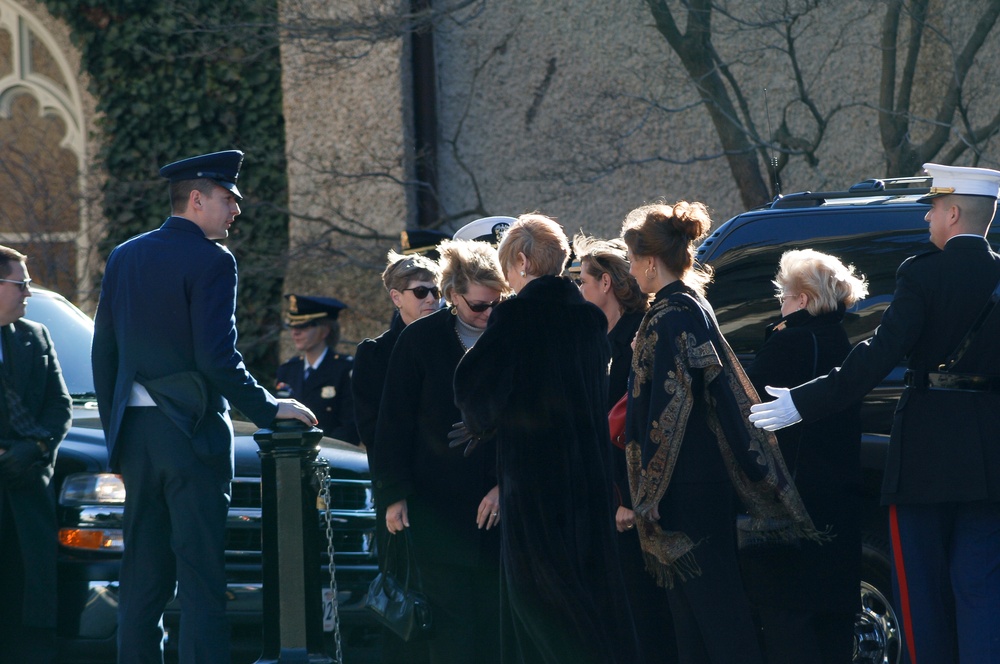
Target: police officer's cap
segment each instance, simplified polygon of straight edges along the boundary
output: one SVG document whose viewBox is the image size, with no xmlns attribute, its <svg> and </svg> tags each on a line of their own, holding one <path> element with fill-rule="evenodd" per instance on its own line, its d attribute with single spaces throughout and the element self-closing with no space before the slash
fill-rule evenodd
<svg viewBox="0 0 1000 664">
<path fill-rule="evenodd" d="M 236 184 L 244 154 L 241 150 L 226 150 L 192 157 L 173 162 L 162 167 L 159 172 L 162 177 L 166 178 L 172 183 L 180 181 L 198 179 L 208 179 L 233 193 L 239 199 L 243 199 Z"/>
<path fill-rule="evenodd" d="M 497 246 L 506 232 L 517 218 L 506 216 L 491 216 L 472 221 L 457 230 L 453 235 L 453 239 L 460 240 L 475 240 L 484 241 Z"/>
<path fill-rule="evenodd" d="M 295 293 L 284 295 L 288 301 L 288 312 L 286 318 L 286 323 L 290 328 L 306 327 L 323 320 L 336 320 L 341 310 L 348 308 L 346 304 L 334 298 L 296 295 Z"/>
<path fill-rule="evenodd" d="M 930 193 L 918 200 L 928 204 L 932 198 L 949 194 L 983 196 L 997 199 L 1000 195 L 1000 171 L 983 168 L 954 166 L 927 163 L 922 166 L 932 178 Z"/>
<path fill-rule="evenodd" d="M 435 229 L 409 229 L 401 232 L 400 239 L 403 255 L 422 254 L 436 260 L 438 256 L 436 249 L 443 240 L 451 239 L 451 234 Z"/>
</svg>

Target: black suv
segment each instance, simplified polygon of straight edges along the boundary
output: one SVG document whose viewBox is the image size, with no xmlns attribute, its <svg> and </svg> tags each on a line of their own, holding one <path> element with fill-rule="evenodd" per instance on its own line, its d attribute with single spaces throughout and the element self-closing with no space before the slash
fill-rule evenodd
<svg viewBox="0 0 1000 664">
<path fill-rule="evenodd" d="M 48 326 L 74 403 L 72 428 L 58 449 L 52 486 L 58 499 L 59 542 L 59 636 L 62 662 L 106 662 L 115 660 L 119 560 L 122 552 L 122 522 L 124 487 L 119 477 L 106 471 L 107 454 L 96 406 L 90 360 L 93 322 L 87 315 L 55 292 L 33 287 L 25 316 Z M 329 577 L 328 546 L 333 546 L 340 620 L 345 647 L 367 648 L 378 633 L 377 628 L 362 609 L 367 586 L 377 572 L 374 538 L 375 513 L 366 454 L 355 446 L 325 437 L 321 442 L 320 458 L 327 462 L 331 528 L 327 530 L 325 510 L 316 509 L 321 528 L 324 587 Z M 235 470 L 226 539 L 226 565 L 229 584 L 228 613 L 232 627 L 233 662 L 253 662 L 260 654 L 262 614 L 260 461 L 252 423 L 235 421 Z M 168 655 L 176 651 L 179 617 L 177 602 L 170 604 L 164 617 Z M 328 654 L 335 654 L 332 592 L 326 586 L 322 590 Z"/>
<path fill-rule="evenodd" d="M 801 192 L 778 198 L 769 205 L 738 215 L 721 225 L 698 249 L 697 260 L 714 268 L 716 278 L 707 292 L 725 336 L 743 363 L 751 360 L 763 341 L 765 326 L 779 317 L 772 281 L 782 253 L 790 249 L 810 248 L 837 256 L 846 264 L 852 264 L 869 279 L 869 296 L 849 310 L 844 324 L 854 344 L 871 336 L 893 296 L 896 270 L 905 258 L 932 249 L 925 215 L 929 207 L 916 201 L 928 191 L 929 179 L 920 177 L 864 181 L 843 192 Z M 900 660 L 901 638 L 892 602 L 887 514 L 878 501 L 893 412 L 901 390 L 905 367 L 899 366 L 864 400 L 862 410 L 863 437 L 861 451 L 864 508 L 861 604 L 856 625 L 856 662 L 896 663 Z M 989 236 L 994 247 L 1000 238 L 1000 228 Z"/>
</svg>

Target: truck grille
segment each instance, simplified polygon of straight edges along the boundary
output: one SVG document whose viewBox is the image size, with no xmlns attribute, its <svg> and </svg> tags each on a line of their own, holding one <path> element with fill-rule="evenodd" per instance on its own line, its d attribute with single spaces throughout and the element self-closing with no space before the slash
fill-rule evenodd
<svg viewBox="0 0 1000 664">
<path fill-rule="evenodd" d="M 357 480 L 330 479 L 329 484 L 331 502 L 332 538 L 337 559 L 367 559 L 373 556 L 373 541 L 375 514 L 370 480 Z M 226 556 L 246 559 L 259 556 L 261 549 L 261 498 L 259 478 L 237 478 L 233 480 L 229 519 L 226 534 Z M 317 517 L 320 527 L 321 538 L 326 539 L 326 523 L 323 511 L 317 508 Z"/>
</svg>

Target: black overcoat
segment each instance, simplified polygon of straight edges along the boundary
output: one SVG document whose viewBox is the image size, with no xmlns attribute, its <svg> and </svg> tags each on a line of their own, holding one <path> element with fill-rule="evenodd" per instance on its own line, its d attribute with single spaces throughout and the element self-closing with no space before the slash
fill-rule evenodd
<svg viewBox="0 0 1000 664">
<path fill-rule="evenodd" d="M 631 368 L 633 352 L 631 345 L 645 313 L 640 311 L 623 314 L 613 328 L 608 333 L 608 338 L 611 348 L 611 362 L 609 370 L 609 391 L 606 410 L 610 411 L 613 406 L 626 393 Z"/>
<path fill-rule="evenodd" d="M 456 319 L 448 310 L 443 309 L 411 323 L 400 334 L 391 355 L 376 429 L 374 454 L 376 498 L 383 508 L 405 498 L 418 562 L 422 560 L 444 565 L 474 566 L 495 564 L 499 549 L 499 530 L 478 529 L 476 519 L 480 502 L 497 483 L 495 445 L 486 443 L 465 458 L 461 448 L 450 448 L 448 435 L 461 416 L 453 401 L 452 382 L 455 369 L 464 352 L 455 329 Z"/>
<path fill-rule="evenodd" d="M 942 250 L 934 250 L 905 260 L 897 271 L 895 295 L 873 337 L 855 346 L 840 368 L 791 391 L 793 401 L 807 423 L 843 409 L 872 390 L 906 356 L 908 368 L 919 374 L 936 370 L 956 348 L 984 306 L 1000 277 L 1000 256 L 992 251 L 983 236 L 962 235 L 951 238 Z M 995 440 L 1000 427 L 1000 393 L 905 388 L 896 408 L 882 489 L 882 504 L 923 504 L 1000 499 L 1000 447 Z M 1000 377 L 1000 310 L 980 330 L 977 341 L 953 370 Z"/>
<path fill-rule="evenodd" d="M 795 484 L 814 523 L 820 529 L 830 528 L 833 539 L 821 545 L 807 540 L 796 550 L 744 557 L 742 561 L 748 593 L 755 603 L 769 607 L 817 611 L 852 611 L 856 610 L 861 564 L 860 464 L 860 402 L 855 402 L 843 410 L 811 423 L 791 426 L 776 433 L 788 470 L 794 474 Z M 791 387 L 825 374 L 841 364 L 852 347 L 841 322 L 844 315 L 840 310 L 814 316 L 802 309 L 786 317 L 770 328 L 768 337 L 746 372 L 759 394 L 765 394 L 764 386 Z"/>
<path fill-rule="evenodd" d="M 68 431 L 72 417 L 72 404 L 49 332 L 42 324 L 22 319 L 0 329 L 3 346 L 3 378 L 21 398 L 24 406 L 41 428 L 49 432 L 50 436 L 45 442 L 50 450 L 49 463 L 41 468 L 27 471 L 32 475 L 16 487 L 5 486 L 0 480 L 0 512 L 4 509 L 3 501 L 9 501 L 19 540 L 24 573 L 23 623 L 27 626 L 54 628 L 56 623 L 56 582 L 57 532 L 54 498 L 48 486 L 53 470 L 58 445 Z M 6 404 L 0 393 L 0 437 L 10 439 L 19 437 L 10 427 Z"/>
<path fill-rule="evenodd" d="M 311 409 L 318 419 L 318 426 L 327 436 L 354 444 L 359 443 L 351 386 L 351 373 L 354 366 L 354 357 L 342 355 L 329 348 L 322 362 L 304 378 L 304 359 L 300 357 L 291 358 L 277 368 L 276 377 L 282 395 L 296 399 Z"/>
<path fill-rule="evenodd" d="M 504 662 L 637 662 L 638 656 L 617 553 L 607 417 L 607 368 L 610 357 L 606 319 L 600 309 L 584 300 L 571 280 L 549 275 L 531 280 L 516 297 L 497 306 L 483 335 L 461 362 L 455 374 L 455 395 L 466 423 L 472 431 L 496 438 L 501 495 L 503 597 L 502 653 Z"/>
<path fill-rule="evenodd" d="M 360 441 L 366 448 L 370 466 L 374 461 L 373 451 L 376 427 L 386 375 L 392 351 L 401 332 L 406 326 L 398 312 L 393 317 L 390 328 L 374 339 L 365 339 L 359 344 L 355 353 L 354 366 L 351 382 L 356 424 Z"/>
</svg>

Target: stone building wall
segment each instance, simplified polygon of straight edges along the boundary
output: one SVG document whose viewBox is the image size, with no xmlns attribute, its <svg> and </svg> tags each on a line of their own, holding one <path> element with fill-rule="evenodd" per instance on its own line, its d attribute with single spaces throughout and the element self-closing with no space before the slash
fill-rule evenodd
<svg viewBox="0 0 1000 664">
<path fill-rule="evenodd" d="M 581 229 L 596 235 L 617 235 L 621 219 L 631 208 L 656 199 L 705 201 L 718 223 L 744 209 L 714 130 L 678 58 L 656 28 L 648 4 L 640 0 L 611 2 L 524 0 L 434 1 L 439 12 L 435 33 L 438 138 L 436 159 L 441 228 L 453 230 L 476 217 L 537 211 L 556 217 L 571 234 Z M 380 43 L 367 55 L 324 76 L 302 76 L 291 47 L 285 48 L 286 103 L 293 204 L 321 218 L 333 211 L 344 219 L 359 220 L 379 237 L 331 236 L 330 243 L 317 245 L 321 267 L 306 275 L 291 263 L 287 283 L 321 287 L 354 307 L 345 317 L 343 349 L 385 328 L 389 309 L 378 279 L 385 252 L 414 218 L 412 192 L 403 182 L 412 166 L 409 147 L 408 46 L 401 36 Z M 861 0 L 822 4 L 793 25 L 802 85 L 825 121 L 825 137 L 812 161 L 794 156 L 781 177 L 781 192 L 843 189 L 862 179 L 885 176 L 886 165 L 878 131 L 879 38 L 885 4 Z M 776 4 L 744 1 L 722 3 L 742 24 L 716 16 L 714 43 L 738 80 L 758 134 L 767 137 L 785 125 L 792 134 L 807 138 L 817 131 L 806 104 L 792 103 L 797 83 L 783 49 L 781 22 L 750 30 L 749 23 L 775 19 Z M 918 64 L 916 112 L 927 121 L 911 129 L 918 141 L 934 126 L 937 99 L 943 92 L 955 44 L 926 45 Z M 966 40 L 983 5 L 975 0 L 933 1 L 931 25 L 940 34 Z M 1000 39 L 992 38 L 983 51 L 965 89 L 972 99 L 997 99 Z M 977 156 L 967 151 L 957 162 L 997 167 L 1000 155 L 993 140 Z M 343 174 L 379 173 L 369 177 L 323 179 L 313 171 L 318 163 L 330 164 Z M 298 220 L 293 242 L 309 244 L 317 223 Z M 973 108 L 973 124 L 983 124 L 997 105 L 980 103 Z M 294 155 L 312 148 L 322 157 L 299 164 Z M 338 3 L 338 11 L 362 12 L 371 5 Z"/>
<path fill-rule="evenodd" d="M 380 280 L 388 249 L 398 244 L 400 231 L 406 228 L 409 211 L 405 149 L 408 131 L 404 121 L 404 38 L 387 38 L 373 44 L 357 43 L 346 37 L 342 43 L 327 43 L 306 39 L 286 39 L 281 48 L 289 184 L 290 226 L 290 256 L 286 269 L 285 292 L 336 297 L 351 307 L 341 315 L 341 352 L 351 353 L 361 339 L 381 333 L 391 320 L 392 306 Z M 301 21 L 304 11 L 325 19 L 344 20 L 370 9 L 373 3 L 357 0 L 330 5 L 294 0 L 283 2 L 284 19 L 293 25 Z M 282 357 L 293 353 L 288 338 L 283 339 Z M 383 11 L 394 12 L 391 2 Z"/>
</svg>

